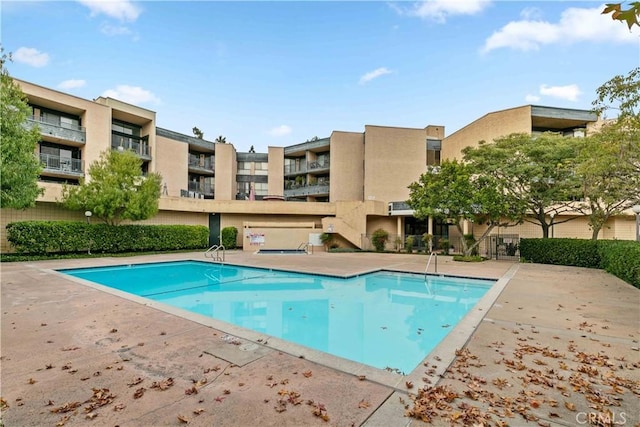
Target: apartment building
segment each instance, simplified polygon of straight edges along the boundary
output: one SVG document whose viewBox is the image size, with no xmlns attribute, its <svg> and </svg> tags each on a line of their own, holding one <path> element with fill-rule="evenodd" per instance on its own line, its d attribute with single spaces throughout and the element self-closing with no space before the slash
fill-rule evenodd
<svg viewBox="0 0 640 427">
<path fill-rule="evenodd" d="M 247 250 L 262 248 L 289 249 L 310 241 L 320 249 L 319 234 L 331 231 L 341 247 L 370 248 L 369 234 L 381 227 L 402 241 L 408 235 L 420 235 L 427 232 L 447 239 L 453 227 L 438 221 L 418 221 L 406 204 L 409 184 L 417 180 L 429 165 L 438 165 L 441 159 L 459 157 L 463 147 L 514 132 L 539 132 L 550 130 L 576 135 L 586 132 L 597 119 L 591 112 L 529 105 L 488 114 L 445 138 L 445 126 L 431 125 L 422 128 L 406 128 L 366 125 L 363 132 L 333 131 L 331 135 L 286 147 L 269 147 L 267 153 L 237 152 L 232 144 L 213 142 L 158 127 L 155 112 L 110 98 L 101 97 L 89 100 L 16 79 L 28 99 L 34 115 L 28 121 L 27 126 L 38 126 L 42 136 L 36 152 L 44 166 L 39 185 L 46 190 L 34 207 L 23 211 L 2 208 L 0 240 L 3 252 L 9 250 L 4 227 L 10 222 L 29 219 L 84 220 L 84 213 L 65 210 L 58 205 L 63 183 L 75 184 L 87 176 L 88 167 L 106 150 L 132 150 L 142 159 L 142 173 L 159 172 L 163 179 L 158 215 L 143 223 L 204 225 L 210 229 L 210 244 L 219 243 L 220 229 L 233 225 L 240 231 L 237 244 Z M 633 239 L 633 221 L 623 216 L 614 220 L 602 237 Z M 556 236 L 591 237 L 585 222 L 575 220 L 576 227 L 557 230 Z M 512 232 L 536 238 L 541 232 L 533 227 L 521 226 Z"/>
</svg>

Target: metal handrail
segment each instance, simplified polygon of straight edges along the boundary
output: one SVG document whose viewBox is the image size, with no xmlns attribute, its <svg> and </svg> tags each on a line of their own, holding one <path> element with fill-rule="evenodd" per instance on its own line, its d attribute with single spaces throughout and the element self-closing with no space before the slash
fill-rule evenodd
<svg viewBox="0 0 640 427">
<path fill-rule="evenodd" d="M 304 249 L 307 254 L 313 254 L 313 245 L 309 245 L 311 244 L 307 242 L 303 242 L 298 246 L 297 250 L 299 251 Z"/>
<path fill-rule="evenodd" d="M 225 247 L 222 245 L 214 245 L 208 249 L 204 254 L 205 257 L 210 257 L 214 261 L 221 262 L 225 262 Z M 222 251 L 222 256 L 220 256 L 220 251 Z"/>
<path fill-rule="evenodd" d="M 430 254 L 425 270 L 425 282 L 426 280 L 428 271 L 432 258 L 436 257 L 435 258 L 435 262 L 434 267 L 435 269 L 435 273 L 437 273 L 437 253 L 432 251 Z"/>
</svg>

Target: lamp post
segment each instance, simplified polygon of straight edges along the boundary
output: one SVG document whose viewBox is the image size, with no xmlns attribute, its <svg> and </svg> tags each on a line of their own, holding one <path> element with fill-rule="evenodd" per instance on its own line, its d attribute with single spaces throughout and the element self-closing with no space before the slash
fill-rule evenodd
<svg viewBox="0 0 640 427">
<path fill-rule="evenodd" d="M 553 211 L 550 213 L 551 221 L 551 238 L 554 238 L 554 219 L 556 215 L 556 213 L 557 212 Z"/>
<path fill-rule="evenodd" d="M 86 212 L 85 210 L 85 215 L 87 222 L 87 224 L 90 224 L 90 219 L 92 215 L 92 212 L 88 210 Z M 90 249 L 91 241 L 92 240 L 88 239 L 88 248 L 87 252 L 89 255 L 91 254 Z M 87 229 L 88 233 L 90 233 L 89 229 L 88 231 Z"/>
<path fill-rule="evenodd" d="M 632 210 L 635 214 L 636 233 L 636 237 L 635 241 L 640 242 L 640 205 L 633 205 Z"/>
</svg>

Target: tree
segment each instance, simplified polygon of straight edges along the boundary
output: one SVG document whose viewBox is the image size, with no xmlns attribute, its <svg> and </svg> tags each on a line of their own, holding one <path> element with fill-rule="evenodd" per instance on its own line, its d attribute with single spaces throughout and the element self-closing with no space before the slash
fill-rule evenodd
<svg viewBox="0 0 640 427">
<path fill-rule="evenodd" d="M 620 144 L 621 154 L 636 172 L 640 173 L 640 127 L 640 66 L 632 70 L 625 76 L 619 75 L 615 76 L 597 89 L 597 99 L 593 101 L 594 111 L 600 116 L 606 119 L 606 113 L 610 111 L 618 112 L 616 119 L 608 120 L 603 126 L 602 131 L 616 133 Z"/>
<path fill-rule="evenodd" d="M 617 117 L 607 120 L 596 133 L 585 138 L 576 166 L 576 174 L 581 179 L 585 202 L 579 203 L 579 210 L 588 217 L 593 239 L 597 239 L 598 233 L 610 217 L 621 213 L 640 201 L 640 68 L 634 68 L 626 76 L 616 75 L 597 89 L 597 99 L 593 101 L 594 111 L 601 117 L 605 118 L 606 112 L 613 111 L 617 113 Z"/>
<path fill-rule="evenodd" d="M 195 136 L 199 139 L 203 139 L 204 135 L 204 133 L 197 127 L 193 127 L 192 131 L 194 135 Z"/>
<path fill-rule="evenodd" d="M 410 198 L 407 202 L 414 210 L 414 216 L 420 219 L 424 219 L 430 216 L 446 221 L 455 225 L 460 235 L 464 235 L 462 223 L 465 219 L 478 224 L 486 224 L 487 228 L 481 237 L 469 247 L 466 239 L 462 239 L 463 252 L 467 257 L 490 233 L 497 226 L 511 226 L 522 222 L 525 211 L 525 204 L 504 189 L 501 182 L 489 175 L 480 173 L 471 166 L 454 160 L 444 160 L 439 167 L 430 166 L 426 172 L 420 176 L 419 180 L 409 185 Z"/>
<path fill-rule="evenodd" d="M 111 225 L 117 225 L 123 220 L 130 220 L 135 221 L 147 219 L 154 216 L 158 210 L 158 200 L 160 196 L 160 187 L 162 179 L 159 173 L 150 173 L 146 176 L 142 176 L 142 161 L 131 151 L 118 152 L 112 149 L 101 154 L 99 159 L 92 163 L 88 170 L 90 181 L 81 180 L 81 186 L 63 186 L 62 205 L 70 210 L 89 210 L 96 217 Z"/>
<path fill-rule="evenodd" d="M 606 4 L 602 14 L 607 14 L 611 13 L 612 19 L 617 20 L 621 22 L 626 22 L 627 25 L 630 31 L 633 25 L 640 26 L 638 19 L 640 15 L 640 2 L 630 2 L 629 6 L 626 10 L 622 7 L 622 3 L 612 3 Z"/>
<path fill-rule="evenodd" d="M 221 135 L 219 135 L 215 140 L 216 143 L 224 143 L 222 144 L 226 143 L 226 138 Z"/>
<path fill-rule="evenodd" d="M 25 209 L 34 206 L 38 196 L 43 194 L 44 190 L 38 186 L 38 180 L 42 167 L 35 154 L 37 145 L 40 140 L 40 132 L 37 126 L 29 128 L 25 127 L 27 120 L 32 114 L 25 95 L 15 81 L 11 77 L 5 67 L 5 61 L 12 59 L 3 53 L 0 47 L 0 135 L 2 135 L 2 142 L 0 152 L 0 207 L 5 208 Z"/>
<path fill-rule="evenodd" d="M 572 201 L 581 196 L 579 182 L 573 171 L 574 159 L 577 154 L 577 138 L 569 138 L 553 134 L 531 135 L 522 133 L 501 137 L 489 144 L 482 141 L 478 147 L 468 147 L 463 150 L 464 158 L 477 170 L 492 177 L 510 196 L 524 203 L 529 213 L 522 220 L 541 226 L 543 238 L 549 238 L 549 228 L 555 223 L 561 223 L 576 219 L 572 217 L 558 221 L 554 216 L 547 222 L 550 213 L 560 213 L 573 210 Z"/>
<path fill-rule="evenodd" d="M 615 127 L 607 126 L 598 133 L 588 136 L 580 141 L 582 146 L 576 164 L 576 174 L 581 181 L 583 190 L 583 201 L 576 204 L 577 210 L 587 216 L 592 232 L 592 239 L 596 240 L 600 231 L 609 218 L 619 214 L 634 205 L 640 203 L 640 176 L 625 157 L 624 143 Z"/>
</svg>

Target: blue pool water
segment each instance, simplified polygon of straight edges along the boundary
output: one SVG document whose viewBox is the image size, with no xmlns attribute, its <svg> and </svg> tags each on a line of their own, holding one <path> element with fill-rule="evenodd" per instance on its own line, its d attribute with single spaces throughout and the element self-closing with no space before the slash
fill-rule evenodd
<svg viewBox="0 0 640 427">
<path fill-rule="evenodd" d="M 385 271 L 344 278 L 251 268 L 194 261 L 96 268 L 58 270 L 63 273 L 237 325 L 374 367 L 409 373 L 423 360 L 489 289 L 494 281 L 430 276 Z"/>
</svg>

